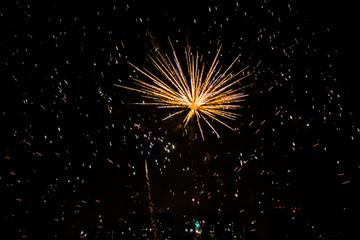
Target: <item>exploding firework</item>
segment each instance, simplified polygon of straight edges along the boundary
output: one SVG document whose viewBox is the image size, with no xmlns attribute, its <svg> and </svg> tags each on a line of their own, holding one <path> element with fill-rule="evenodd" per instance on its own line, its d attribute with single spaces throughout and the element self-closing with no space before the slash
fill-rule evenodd
<svg viewBox="0 0 360 240">
<path fill-rule="evenodd" d="M 172 50 L 172 59 L 167 55 L 162 53 L 156 42 L 152 38 L 152 43 L 156 53 L 148 54 L 150 62 L 157 70 L 160 77 L 151 72 L 145 68 L 141 69 L 130 63 L 129 64 L 151 81 L 150 83 L 133 77 L 134 82 L 140 88 L 133 88 L 114 84 L 117 86 L 142 93 L 144 98 L 152 100 L 144 105 L 155 105 L 161 108 L 179 109 L 162 120 L 165 120 L 182 113 L 187 112 L 183 123 L 185 128 L 191 119 L 195 117 L 203 140 L 204 136 L 201 124 L 201 118 L 211 128 L 218 137 L 220 136 L 213 126 L 211 122 L 215 121 L 233 130 L 235 130 L 222 120 L 227 119 L 233 120 L 240 115 L 232 111 L 242 107 L 239 103 L 244 100 L 245 95 L 243 91 L 243 87 L 236 85 L 242 80 L 252 74 L 245 74 L 246 67 L 234 73 L 231 69 L 238 60 L 240 55 L 223 71 L 218 59 L 222 45 L 219 47 L 210 67 L 205 72 L 205 64 L 202 60 L 204 56 L 200 56 L 197 50 L 195 55 L 191 52 L 191 48 L 188 43 L 185 50 L 187 71 L 185 72 L 178 58 L 173 45 L 169 38 L 169 42 Z"/>
</svg>

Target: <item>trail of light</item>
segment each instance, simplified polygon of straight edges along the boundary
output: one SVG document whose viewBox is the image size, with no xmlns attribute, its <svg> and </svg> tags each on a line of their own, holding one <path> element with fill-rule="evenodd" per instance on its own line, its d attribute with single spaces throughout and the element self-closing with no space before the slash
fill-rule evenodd
<svg viewBox="0 0 360 240">
<path fill-rule="evenodd" d="M 145 161 L 145 171 L 147 186 L 148 194 L 149 210 L 151 223 L 153 230 L 154 235 L 154 239 L 158 239 L 157 236 L 157 231 L 156 224 L 154 218 L 154 214 L 153 207 L 154 205 L 151 198 L 151 194 L 150 183 L 149 179 L 148 168 L 146 158 Z"/>
</svg>

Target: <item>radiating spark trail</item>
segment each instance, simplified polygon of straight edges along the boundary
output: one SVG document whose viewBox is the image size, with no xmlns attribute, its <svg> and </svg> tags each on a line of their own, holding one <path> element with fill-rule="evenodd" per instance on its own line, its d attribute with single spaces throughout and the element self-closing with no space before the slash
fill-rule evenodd
<svg viewBox="0 0 360 240">
<path fill-rule="evenodd" d="M 205 72 L 205 64 L 200 56 L 198 50 L 195 55 L 191 52 L 191 48 L 188 43 L 185 50 L 186 64 L 186 73 L 181 65 L 171 41 L 169 41 L 172 51 L 172 59 L 167 55 L 162 53 L 158 45 L 152 37 L 152 44 L 155 49 L 155 53 L 148 54 L 148 58 L 152 64 L 157 70 L 161 77 L 156 75 L 145 68 L 141 69 L 130 63 L 129 64 L 151 81 L 151 83 L 135 78 L 132 79 L 139 88 L 135 88 L 113 84 L 116 86 L 142 93 L 144 98 L 152 100 L 144 105 L 154 105 L 160 108 L 173 108 L 178 110 L 164 119 L 168 119 L 176 115 L 188 111 L 183 121 L 185 128 L 191 119 L 196 119 L 202 138 L 204 139 L 203 129 L 201 123 L 201 118 L 211 128 L 218 137 L 221 137 L 209 121 L 215 121 L 233 130 L 235 130 L 218 117 L 226 119 L 235 120 L 239 114 L 231 111 L 241 108 L 240 102 L 244 100 L 245 95 L 243 91 L 243 87 L 238 88 L 235 84 L 252 74 L 245 74 L 245 70 L 250 66 L 248 66 L 237 72 L 231 72 L 233 65 L 239 60 L 240 54 L 221 74 L 222 66 L 219 67 L 219 61 L 218 59 L 222 45 L 221 44 L 208 70 Z"/>
</svg>

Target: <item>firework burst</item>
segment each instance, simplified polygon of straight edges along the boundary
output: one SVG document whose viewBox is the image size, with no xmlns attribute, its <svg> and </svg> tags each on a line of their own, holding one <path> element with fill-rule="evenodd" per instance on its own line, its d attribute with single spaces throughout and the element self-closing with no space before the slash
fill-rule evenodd
<svg viewBox="0 0 360 240">
<path fill-rule="evenodd" d="M 220 136 L 213 126 L 211 122 L 215 121 L 233 130 L 235 130 L 222 120 L 227 119 L 233 120 L 240 115 L 232 111 L 242 107 L 239 103 L 244 100 L 245 95 L 242 87 L 236 86 L 239 82 L 251 74 L 245 74 L 246 67 L 241 70 L 234 73 L 231 69 L 238 60 L 240 55 L 223 71 L 218 59 L 222 45 L 221 44 L 208 70 L 205 70 L 205 64 L 202 60 L 203 56 L 199 56 L 198 50 L 195 55 L 191 52 L 191 48 L 188 43 L 185 50 L 186 62 L 186 72 L 182 67 L 175 51 L 174 47 L 169 39 L 172 51 L 172 59 L 167 55 L 162 53 L 156 43 L 152 38 L 152 43 L 155 51 L 148 55 L 149 60 L 158 72 L 158 76 L 146 69 L 141 69 L 130 63 L 128 63 L 147 78 L 150 82 L 147 82 L 133 77 L 135 84 L 140 88 L 133 88 L 114 84 L 117 86 L 142 93 L 144 98 L 150 99 L 151 102 L 141 103 L 147 105 L 155 105 L 160 108 L 179 109 L 164 119 L 168 119 L 178 114 L 187 112 L 183 123 L 185 128 L 191 119 L 195 118 L 203 139 L 204 136 L 201 124 L 201 118 L 211 128 L 218 137 Z"/>
</svg>

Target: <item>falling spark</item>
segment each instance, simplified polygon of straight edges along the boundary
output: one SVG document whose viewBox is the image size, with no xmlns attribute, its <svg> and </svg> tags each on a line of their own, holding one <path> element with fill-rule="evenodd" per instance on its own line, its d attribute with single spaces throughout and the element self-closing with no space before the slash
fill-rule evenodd
<svg viewBox="0 0 360 240">
<path fill-rule="evenodd" d="M 172 60 L 168 55 L 161 53 L 160 49 L 152 37 L 152 43 L 156 53 L 148 54 L 149 60 L 161 75 L 163 77 L 158 77 L 153 73 L 146 69 L 140 69 L 129 62 L 129 64 L 153 82 L 147 82 L 133 77 L 134 83 L 140 87 L 136 88 L 113 84 L 116 86 L 142 93 L 144 98 L 150 99 L 152 102 L 142 103 L 146 105 L 155 105 L 161 108 L 180 109 L 162 120 L 168 119 L 183 112 L 188 112 L 183 120 L 185 128 L 192 118 L 195 118 L 203 140 L 204 136 L 200 120 L 203 119 L 207 125 L 211 128 L 218 137 L 221 137 L 209 121 L 212 120 L 218 122 L 234 131 L 235 130 L 218 117 L 233 120 L 240 114 L 229 111 L 243 107 L 238 103 L 244 101 L 245 93 L 241 90 L 245 87 L 238 88 L 235 84 L 252 74 L 244 73 L 248 66 L 237 72 L 232 72 L 231 69 L 238 60 L 240 55 L 227 67 L 225 71 L 221 72 L 222 68 L 219 64 L 218 58 L 222 45 L 218 50 L 216 55 L 209 69 L 205 72 L 205 64 L 200 56 L 198 50 L 195 55 L 191 52 L 191 48 L 188 43 L 185 50 L 187 73 L 182 67 L 171 41 L 169 40 L 172 50 Z"/>
</svg>

